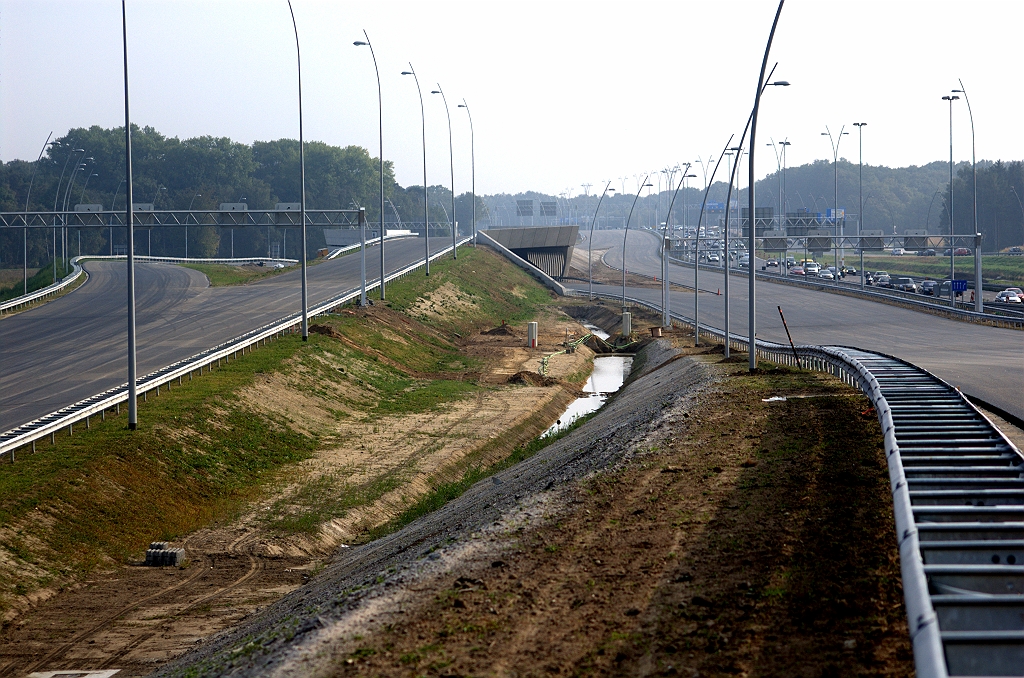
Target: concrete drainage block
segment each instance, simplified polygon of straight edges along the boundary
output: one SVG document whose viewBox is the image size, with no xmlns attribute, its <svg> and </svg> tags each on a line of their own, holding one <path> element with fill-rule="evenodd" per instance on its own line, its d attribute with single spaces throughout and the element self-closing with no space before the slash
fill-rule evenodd
<svg viewBox="0 0 1024 678">
<path fill-rule="evenodd" d="M 180 566 L 186 562 L 186 556 L 184 548 L 170 548 L 167 542 L 152 542 L 146 552 L 145 565 L 158 567 L 169 566 Z"/>
</svg>

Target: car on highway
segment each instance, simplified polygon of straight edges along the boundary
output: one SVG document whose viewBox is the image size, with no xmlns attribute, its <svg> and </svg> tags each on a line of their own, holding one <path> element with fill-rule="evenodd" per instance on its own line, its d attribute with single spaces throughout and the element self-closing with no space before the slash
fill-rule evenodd
<svg viewBox="0 0 1024 678">
<path fill-rule="evenodd" d="M 935 296 L 939 283 L 933 280 L 926 280 L 921 282 L 919 292 L 923 295 Z"/>
<path fill-rule="evenodd" d="M 814 275 L 820 272 L 821 268 L 820 264 L 816 262 L 811 261 L 805 263 L 803 267 L 807 274 Z"/>
<path fill-rule="evenodd" d="M 796 261 L 794 257 L 786 257 L 785 264 L 787 268 L 791 267 L 796 265 Z"/>
<path fill-rule="evenodd" d="M 1018 287 L 1008 287 L 1003 291 L 1008 291 L 1016 294 L 1024 300 L 1024 290 Z"/>
<path fill-rule="evenodd" d="M 913 279 L 909 277 L 898 277 L 892 280 L 892 288 L 896 290 L 911 293 L 916 293 L 920 290 Z"/>
<path fill-rule="evenodd" d="M 805 276 L 806 272 L 803 267 L 799 266 L 794 266 L 789 269 L 789 275 Z"/>
<path fill-rule="evenodd" d="M 836 276 L 828 269 L 824 269 L 818 272 L 817 277 L 820 279 L 834 281 Z"/>
<path fill-rule="evenodd" d="M 1022 303 L 1021 297 L 1014 292 L 1007 290 L 1003 290 L 1005 291 L 999 292 L 995 300 L 995 303 L 1013 303 L 1018 304 Z"/>
<path fill-rule="evenodd" d="M 766 267 L 777 268 L 778 268 L 780 264 L 778 260 L 776 259 L 768 259 L 765 264 Z"/>
<path fill-rule="evenodd" d="M 971 249 L 963 247 L 959 247 L 955 249 L 954 254 L 956 256 L 970 256 L 972 253 Z"/>
<path fill-rule="evenodd" d="M 712 263 L 719 264 L 721 260 L 720 256 L 716 253 L 709 253 L 706 258 L 708 263 Z"/>
<path fill-rule="evenodd" d="M 881 275 L 876 274 L 874 278 L 873 284 L 877 287 L 884 288 L 891 288 L 892 284 L 891 279 L 889 275 L 881 271 Z"/>
<path fill-rule="evenodd" d="M 918 256 L 937 256 L 935 249 L 930 249 L 925 249 L 918 252 Z"/>
<path fill-rule="evenodd" d="M 845 275 L 850 275 L 855 276 L 859 273 L 856 267 L 850 266 L 848 267 L 843 267 L 844 271 L 845 271 Z"/>
<path fill-rule="evenodd" d="M 906 254 L 906 250 L 901 247 L 894 247 L 891 252 L 891 256 L 902 256 Z"/>
</svg>

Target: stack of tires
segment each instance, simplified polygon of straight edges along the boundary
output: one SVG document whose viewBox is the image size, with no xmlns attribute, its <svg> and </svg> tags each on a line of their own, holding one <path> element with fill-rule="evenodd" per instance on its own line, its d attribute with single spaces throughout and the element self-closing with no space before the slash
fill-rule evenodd
<svg viewBox="0 0 1024 678">
<path fill-rule="evenodd" d="M 167 542 L 152 542 L 146 552 L 145 566 L 179 566 L 184 564 L 186 560 L 185 550 L 182 548 L 170 548 Z"/>
</svg>

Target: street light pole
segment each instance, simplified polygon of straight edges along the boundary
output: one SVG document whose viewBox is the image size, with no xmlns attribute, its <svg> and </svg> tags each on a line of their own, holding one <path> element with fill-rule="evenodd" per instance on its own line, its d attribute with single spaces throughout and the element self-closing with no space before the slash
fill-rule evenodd
<svg viewBox="0 0 1024 678">
<path fill-rule="evenodd" d="M 968 96 L 961 79 L 957 79 L 962 88 L 951 90 L 955 93 L 963 93 L 969 112 L 972 134 L 972 165 L 973 187 L 973 220 L 976 243 L 975 250 L 975 312 L 983 312 L 982 285 L 981 233 L 978 226 L 977 209 L 977 183 L 975 141 L 975 133 L 973 119 L 973 115 Z"/>
<path fill-rule="evenodd" d="M 845 232 L 840 232 L 840 226 L 838 216 L 838 167 L 837 163 L 838 153 L 838 149 L 841 142 L 841 136 L 850 134 L 843 131 L 846 125 L 843 125 L 839 133 L 834 140 L 827 125 L 826 132 L 820 135 L 829 137 L 834 156 L 834 195 L 833 218 L 835 229 L 835 235 L 841 239 Z M 837 273 L 839 271 L 840 259 L 840 250 L 844 248 L 840 247 L 834 247 L 834 262 Z M 843 226 L 845 226 L 845 215 L 844 213 Z M 845 251 L 843 251 L 843 261 L 845 258 Z"/>
<path fill-rule="evenodd" d="M 129 81 L 125 0 L 122 0 L 122 23 L 124 62 L 125 143 L 125 169 L 126 199 L 127 253 L 128 333 L 128 384 L 129 388 L 128 405 L 128 430 L 136 430 L 138 421 L 137 408 L 136 318 L 134 276 L 134 230 L 132 200 L 133 196 L 131 130 L 129 103 Z"/>
<path fill-rule="evenodd" d="M 459 108 L 465 108 L 469 119 L 471 134 L 471 170 L 472 182 L 471 186 L 472 196 L 472 229 L 473 243 L 475 248 L 477 241 L 477 227 L 475 181 L 475 139 L 472 119 L 469 107 L 464 98 L 463 103 L 458 105 Z"/>
<path fill-rule="evenodd" d="M 750 371 L 756 369 L 757 361 L 755 338 L 755 276 L 756 266 L 754 266 L 755 240 L 755 168 L 756 130 L 760 99 L 765 86 L 765 72 L 771 47 L 779 19 L 785 0 L 780 0 L 764 54 L 751 117 L 752 123 L 751 127 L 750 148 L 748 164 L 748 211 L 750 216 L 748 274 L 749 287 L 748 296 L 749 362 Z"/>
<path fill-rule="evenodd" d="M 667 237 L 663 239 L 662 253 L 663 264 L 664 303 L 663 310 L 663 326 L 671 328 L 671 310 L 669 272 L 669 264 L 666 246 L 669 237 L 669 231 L 671 220 L 671 215 L 675 201 L 680 189 L 684 184 L 687 177 L 695 175 L 688 174 L 691 164 L 687 162 L 685 167 L 682 171 L 680 180 L 671 198 L 666 215 L 665 227 L 664 232 Z M 685 205 L 684 207 L 684 230 L 685 228 Z M 684 193 L 684 204 L 685 202 L 685 191 Z"/>
<path fill-rule="evenodd" d="M 298 91 L 299 132 L 300 168 L 300 204 L 301 248 L 300 254 L 301 266 L 301 295 L 302 309 L 301 332 L 303 341 L 308 341 L 307 268 L 307 261 L 306 250 L 307 244 L 305 210 L 305 193 L 304 148 L 302 102 L 301 61 L 301 56 L 297 26 L 291 0 L 287 0 L 293 24 L 296 44 Z"/>
<path fill-rule="evenodd" d="M 185 258 L 188 259 L 188 219 L 190 215 L 194 201 L 198 197 L 202 197 L 200 193 L 195 193 L 191 200 L 188 209 L 190 214 L 186 214 L 185 221 Z M 233 241 L 233 229 L 232 231 L 232 243 Z M 233 246 L 232 248 L 232 257 L 233 255 Z"/>
<path fill-rule="evenodd" d="M 695 347 L 700 345 L 699 342 L 699 256 L 700 226 L 706 206 L 710 187 L 709 180 L 706 176 L 705 183 L 704 195 L 698 219 L 697 231 L 694 244 L 694 323 Z M 710 176 L 710 181 L 713 182 L 718 169 L 735 134 L 731 135 L 718 159 Z"/>
<path fill-rule="evenodd" d="M 402 71 L 402 75 L 412 75 L 416 84 L 421 106 L 422 143 L 423 151 L 423 169 L 424 213 L 424 230 L 426 246 L 425 265 L 425 275 L 429 277 L 429 264 L 430 260 L 429 243 L 429 222 L 428 207 L 426 159 L 425 130 L 425 112 L 422 97 L 422 93 L 415 70 L 410 61 L 409 65 L 410 71 Z"/>
<path fill-rule="evenodd" d="M 450 114 L 446 99 L 441 86 L 437 82 L 437 90 L 430 92 L 433 94 L 440 94 L 445 106 L 449 132 L 450 158 L 451 184 L 451 201 L 452 207 L 451 222 L 453 241 L 453 259 L 457 259 L 457 218 L 455 202 L 454 169 L 452 134 Z"/>
<path fill-rule="evenodd" d="M 24 258 L 23 262 L 24 284 L 24 294 L 28 294 L 27 287 L 27 235 L 28 231 L 27 220 L 27 216 L 32 188 L 40 160 L 47 147 L 51 144 L 50 140 L 53 132 L 51 131 L 41 150 L 33 169 L 33 172 L 27 192 L 25 210 L 26 214 L 25 219 L 25 226 L 23 236 Z"/>
<path fill-rule="evenodd" d="M 606 194 L 610 191 L 614 193 L 614 189 L 610 187 L 611 180 L 608 180 L 597 205 L 592 221 L 588 243 L 588 269 L 589 291 L 589 299 L 593 300 L 592 256 L 592 247 L 594 230 L 600 207 Z"/>
<path fill-rule="evenodd" d="M 384 209 L 384 172 L 383 149 L 383 128 L 381 84 L 378 66 L 372 44 L 365 29 L 363 29 L 365 42 L 359 41 L 354 42 L 354 46 L 369 46 L 374 64 L 378 87 L 379 133 L 379 163 L 380 185 L 380 257 L 381 263 L 380 296 L 381 301 L 386 299 L 385 286 L 385 269 L 384 248 L 385 232 Z"/>
<path fill-rule="evenodd" d="M 857 121 L 854 125 L 858 128 L 859 144 L 859 198 L 857 235 L 860 236 L 862 232 L 863 214 L 863 153 L 862 136 L 863 128 L 867 123 Z M 861 289 L 863 290 L 865 286 L 865 274 L 863 270 L 863 242 L 860 241 L 860 250 L 861 258 L 860 263 Z"/>
<path fill-rule="evenodd" d="M 636 196 L 633 202 L 627 219 L 623 242 L 622 267 L 622 310 L 625 311 L 625 289 L 626 267 L 626 240 L 628 236 L 628 231 L 632 214 L 641 192 L 643 188 L 651 186 L 648 182 L 649 175 L 646 175 L 643 181 L 638 188 Z"/>
<path fill-rule="evenodd" d="M 955 308 L 955 293 L 953 289 L 953 282 L 955 279 L 955 256 L 954 233 L 953 208 L 953 145 L 952 122 L 952 103 L 960 98 L 955 95 L 942 96 L 942 100 L 949 101 L 949 145 L 950 149 L 949 172 L 949 196 L 948 209 L 950 228 L 950 305 Z"/>
</svg>

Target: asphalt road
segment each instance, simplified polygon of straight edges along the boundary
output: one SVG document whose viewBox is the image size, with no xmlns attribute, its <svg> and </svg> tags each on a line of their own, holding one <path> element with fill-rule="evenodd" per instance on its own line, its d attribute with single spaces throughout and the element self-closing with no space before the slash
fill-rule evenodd
<svg viewBox="0 0 1024 678">
<path fill-rule="evenodd" d="M 788 341 L 777 309 L 781 305 L 795 343 L 852 346 L 894 355 L 929 370 L 960 389 L 1024 418 L 1024 332 L 950 320 L 929 314 L 870 301 L 767 282 L 756 281 L 756 331 L 759 338 L 780 342 Z M 661 265 L 657 238 L 648 231 L 630 231 L 626 247 L 627 271 L 660 277 Z M 700 278 L 701 291 L 699 305 L 701 322 L 720 328 L 724 326 L 724 274 L 701 269 Z M 748 333 L 747 291 L 749 282 L 745 276 L 730 277 L 730 329 L 735 335 Z M 611 248 L 604 259 L 610 266 L 621 267 L 623 231 L 596 231 L 593 247 L 599 249 Z M 694 298 L 692 290 L 687 293 L 672 291 L 671 309 L 693 318 Z M 694 269 L 672 265 L 669 278 L 672 282 L 694 286 Z M 626 288 L 627 295 L 661 305 L 660 289 Z M 595 291 L 621 293 L 621 286 L 595 285 Z M 586 282 L 570 286 L 585 291 Z M 715 294 L 721 287 L 723 296 Z"/>
<path fill-rule="evenodd" d="M 85 264 L 90 279 L 76 291 L 57 300 L 0 321 L 0 432 L 10 429 L 127 381 L 127 315 L 126 270 L 124 262 L 92 261 Z M 244 286 L 210 287 L 204 274 L 174 264 L 136 264 L 137 366 L 141 376 L 271 322 L 301 311 L 300 268 Z M 360 285 L 360 256 L 357 252 L 308 267 L 307 280 L 310 306 Z M 386 242 L 386 265 L 390 273 L 424 257 L 424 241 L 412 238 Z M 374 279 L 380 276 L 379 252 L 375 247 L 367 250 L 367 279 Z M 448 243 L 441 237 L 431 242 L 431 252 L 443 249 Z"/>
</svg>

